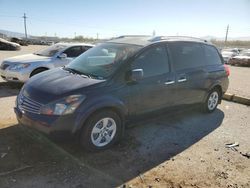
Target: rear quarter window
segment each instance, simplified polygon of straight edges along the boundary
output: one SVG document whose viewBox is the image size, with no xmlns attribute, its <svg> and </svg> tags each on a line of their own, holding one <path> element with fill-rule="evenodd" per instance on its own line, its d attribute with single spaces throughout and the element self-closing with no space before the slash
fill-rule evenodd
<svg viewBox="0 0 250 188">
<path fill-rule="evenodd" d="M 208 65 L 215 65 L 222 64 L 222 61 L 219 54 L 217 49 L 213 46 L 208 45 L 204 45 L 204 49 L 206 61 L 207 66 Z"/>
<path fill-rule="evenodd" d="M 199 67 L 204 65 L 204 53 L 201 44 L 192 42 L 174 42 L 168 44 L 168 48 L 170 52 L 172 61 L 173 61 L 173 66 L 176 71 L 181 70 L 191 68 Z"/>
</svg>

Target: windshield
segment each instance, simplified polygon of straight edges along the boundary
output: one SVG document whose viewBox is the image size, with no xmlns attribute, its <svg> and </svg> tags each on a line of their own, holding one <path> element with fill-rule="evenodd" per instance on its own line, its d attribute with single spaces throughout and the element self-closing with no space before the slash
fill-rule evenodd
<svg viewBox="0 0 250 188">
<path fill-rule="evenodd" d="M 96 46 L 97 47 L 92 48 L 81 55 L 74 60 L 68 65 L 65 67 L 75 71 L 79 72 L 88 76 L 96 77 L 100 79 L 103 79 L 108 77 L 112 75 L 122 62 L 123 62 L 129 57 L 133 54 L 139 49 L 141 48 L 140 46 L 124 44 L 108 43 L 104 43 Z"/>
<path fill-rule="evenodd" d="M 66 46 L 61 44 L 57 44 L 52 46 L 51 46 L 45 49 L 39 51 L 35 53 L 34 54 L 42 56 L 52 57 L 53 56 L 61 50 L 65 48 Z"/>
</svg>

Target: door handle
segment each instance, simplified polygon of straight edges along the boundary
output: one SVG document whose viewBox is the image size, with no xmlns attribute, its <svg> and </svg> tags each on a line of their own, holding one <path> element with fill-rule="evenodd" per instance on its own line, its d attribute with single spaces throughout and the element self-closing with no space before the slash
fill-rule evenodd
<svg viewBox="0 0 250 188">
<path fill-rule="evenodd" d="M 172 80 L 166 82 L 163 84 L 167 85 L 170 85 L 175 83 L 175 81 L 170 81 Z"/>
<path fill-rule="evenodd" d="M 188 80 L 185 78 L 181 78 L 177 81 L 180 82 L 184 82 Z"/>
</svg>

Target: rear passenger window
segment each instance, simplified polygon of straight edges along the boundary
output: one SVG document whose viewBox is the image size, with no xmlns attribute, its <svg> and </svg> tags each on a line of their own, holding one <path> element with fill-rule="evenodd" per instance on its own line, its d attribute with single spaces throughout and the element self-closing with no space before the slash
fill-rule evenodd
<svg viewBox="0 0 250 188">
<path fill-rule="evenodd" d="M 217 50 L 216 49 L 215 47 L 207 45 L 204 45 L 204 50 L 205 52 L 206 62 L 209 66 L 210 65 L 222 64 L 222 62 Z"/>
<path fill-rule="evenodd" d="M 169 68 L 167 52 L 165 47 L 163 46 L 154 46 L 156 47 L 152 47 L 144 52 L 136 59 L 132 65 L 132 69 L 143 69 L 144 75 L 144 77 L 150 77 L 163 74 L 169 72 Z"/>
<path fill-rule="evenodd" d="M 200 44 L 196 43 L 188 42 L 173 42 L 175 43 L 171 43 L 168 45 L 169 49 L 173 62 L 173 66 L 175 70 L 180 70 L 184 69 L 197 67 L 205 65 L 204 64 L 204 53 L 202 48 Z"/>
</svg>

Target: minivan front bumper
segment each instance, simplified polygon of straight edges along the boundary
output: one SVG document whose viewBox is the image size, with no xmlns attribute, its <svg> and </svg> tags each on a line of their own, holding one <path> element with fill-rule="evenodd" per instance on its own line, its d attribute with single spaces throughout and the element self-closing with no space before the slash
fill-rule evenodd
<svg viewBox="0 0 250 188">
<path fill-rule="evenodd" d="M 15 107 L 14 110 L 16 114 L 17 119 L 19 123 L 20 124 L 24 126 L 31 127 L 29 128 L 35 129 L 45 134 L 53 137 L 56 136 L 70 136 L 71 134 L 72 126 L 73 128 L 72 122 L 74 122 L 74 117 L 73 115 L 61 116 L 52 116 L 37 114 L 30 113 L 26 112 L 22 112 L 18 107 Z"/>
</svg>

